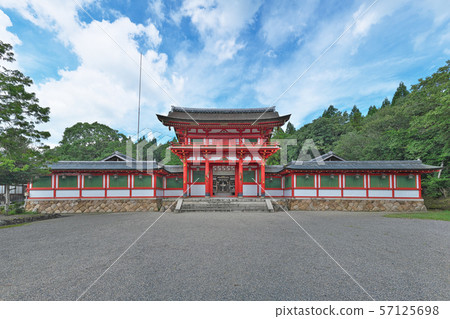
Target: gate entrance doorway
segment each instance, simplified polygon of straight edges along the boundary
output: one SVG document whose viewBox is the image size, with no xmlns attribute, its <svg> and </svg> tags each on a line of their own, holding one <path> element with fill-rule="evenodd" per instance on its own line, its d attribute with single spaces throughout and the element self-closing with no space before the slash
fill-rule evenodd
<svg viewBox="0 0 450 319">
<path fill-rule="evenodd" d="M 225 167 L 215 166 L 213 169 L 213 181 L 212 179 L 213 196 L 222 197 L 228 197 L 235 196 L 235 174 L 234 167 Z"/>
</svg>

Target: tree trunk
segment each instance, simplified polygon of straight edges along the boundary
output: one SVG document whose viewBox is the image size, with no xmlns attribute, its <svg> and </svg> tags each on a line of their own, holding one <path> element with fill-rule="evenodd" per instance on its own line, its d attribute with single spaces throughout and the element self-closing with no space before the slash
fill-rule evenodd
<svg viewBox="0 0 450 319">
<path fill-rule="evenodd" d="M 5 215 L 7 215 L 9 211 L 10 201 L 10 186 L 9 184 L 5 184 Z"/>
</svg>

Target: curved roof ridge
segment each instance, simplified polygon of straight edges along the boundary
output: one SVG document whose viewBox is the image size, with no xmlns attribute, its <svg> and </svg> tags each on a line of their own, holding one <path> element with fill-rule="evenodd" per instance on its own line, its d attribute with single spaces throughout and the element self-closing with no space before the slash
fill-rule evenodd
<svg viewBox="0 0 450 319">
<path fill-rule="evenodd" d="M 200 113 L 255 113 L 274 112 L 275 110 L 275 106 L 266 107 L 246 108 L 205 108 L 187 107 L 171 106 L 171 111 L 173 112 L 177 112 Z"/>
</svg>

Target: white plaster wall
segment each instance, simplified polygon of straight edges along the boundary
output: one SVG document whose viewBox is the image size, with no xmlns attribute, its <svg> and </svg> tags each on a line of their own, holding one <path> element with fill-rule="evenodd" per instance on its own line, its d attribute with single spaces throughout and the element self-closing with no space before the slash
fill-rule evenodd
<svg viewBox="0 0 450 319">
<path fill-rule="evenodd" d="M 287 189 L 289 190 L 284 190 L 284 197 L 291 197 L 292 195 L 292 189 Z"/>
<path fill-rule="evenodd" d="M 392 197 L 392 191 L 390 190 L 375 190 L 371 189 L 370 191 L 369 189 L 369 197 Z"/>
<path fill-rule="evenodd" d="M 395 190 L 394 192 L 394 196 L 397 197 L 402 197 L 415 198 L 419 198 L 419 190 Z"/>
<path fill-rule="evenodd" d="M 258 192 L 257 191 L 257 185 L 243 185 L 243 196 L 257 196 Z"/>
<path fill-rule="evenodd" d="M 204 196 L 205 194 L 205 185 L 193 185 L 190 189 L 190 195 L 193 196 Z"/>
<path fill-rule="evenodd" d="M 283 197 L 284 193 L 284 191 L 282 190 L 274 190 L 266 189 L 266 196 L 279 197 Z"/>
<path fill-rule="evenodd" d="M 339 189 L 319 189 L 319 196 L 324 197 L 330 196 L 331 197 L 340 197 L 341 195 L 341 190 Z"/>
<path fill-rule="evenodd" d="M 299 196 L 316 197 L 317 195 L 316 190 L 314 189 L 295 189 L 294 192 L 294 196 Z"/>
<path fill-rule="evenodd" d="M 107 197 L 129 197 L 129 193 L 130 194 L 128 189 L 123 189 L 116 190 L 108 189 L 107 192 Z"/>
<path fill-rule="evenodd" d="M 38 198 L 42 197 L 49 198 L 53 198 L 53 191 L 51 190 L 30 190 L 29 194 L 29 198 Z"/>
<path fill-rule="evenodd" d="M 165 190 L 164 192 L 164 196 L 171 197 L 177 197 L 182 196 L 183 192 L 183 190 L 179 189 L 181 190 Z"/>
<path fill-rule="evenodd" d="M 154 190 L 152 189 L 132 189 L 132 197 L 137 197 L 144 196 L 148 197 L 149 196 L 153 197 L 154 195 Z"/>
<path fill-rule="evenodd" d="M 156 196 L 159 197 L 163 197 L 164 195 L 164 191 L 160 189 L 156 189 Z"/>
<path fill-rule="evenodd" d="M 82 190 L 82 197 L 104 197 L 105 195 L 105 191 L 103 190 Z"/>
<path fill-rule="evenodd" d="M 344 197 L 366 197 L 366 190 L 362 189 L 355 190 L 349 189 L 344 189 L 343 194 Z"/>
<path fill-rule="evenodd" d="M 56 198 L 65 197 L 74 197 L 78 198 L 80 193 L 79 194 L 79 190 L 56 190 Z"/>
</svg>

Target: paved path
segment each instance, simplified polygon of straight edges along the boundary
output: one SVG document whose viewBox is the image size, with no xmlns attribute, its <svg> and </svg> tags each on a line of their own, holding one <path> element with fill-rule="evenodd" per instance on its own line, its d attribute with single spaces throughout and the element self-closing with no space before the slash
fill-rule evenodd
<svg viewBox="0 0 450 319">
<path fill-rule="evenodd" d="M 166 213 L 141 238 L 82 298 L 86 300 L 369 300 L 369 296 L 285 213 L 194 213 L 174 214 Z M 292 216 L 376 300 L 450 300 L 450 223 L 441 221 L 396 219 L 384 218 L 381 214 L 340 212 L 291 212 Z M 13 228 L 0 229 L 0 300 L 75 300 L 143 233 L 162 213 L 122 213 L 110 214 L 75 215 Z"/>
</svg>

